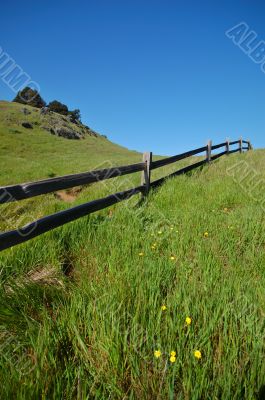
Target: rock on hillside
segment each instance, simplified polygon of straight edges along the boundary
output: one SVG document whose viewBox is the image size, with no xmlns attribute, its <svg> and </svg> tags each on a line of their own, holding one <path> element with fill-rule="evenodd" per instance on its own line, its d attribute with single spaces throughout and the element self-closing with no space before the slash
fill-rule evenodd
<svg viewBox="0 0 265 400">
<path fill-rule="evenodd" d="M 79 140 L 89 136 L 100 137 L 101 135 L 80 122 L 71 122 L 70 116 L 66 116 L 53 112 L 46 108 L 40 109 L 34 107 L 13 102 L 12 103 L 1 101 L 0 104 L 0 112 L 2 108 L 1 116 L 6 127 L 14 128 L 18 130 L 22 133 L 24 129 L 31 130 L 34 134 L 34 129 L 40 129 L 51 134 L 68 139 L 75 139 Z"/>
<path fill-rule="evenodd" d="M 45 130 L 54 135 L 60 136 L 69 139 L 81 139 L 88 135 L 96 137 L 100 135 L 88 127 L 79 122 L 74 123 L 70 121 L 69 117 L 58 114 L 48 110 L 41 109 L 39 112 L 40 114 L 41 128 Z"/>
</svg>

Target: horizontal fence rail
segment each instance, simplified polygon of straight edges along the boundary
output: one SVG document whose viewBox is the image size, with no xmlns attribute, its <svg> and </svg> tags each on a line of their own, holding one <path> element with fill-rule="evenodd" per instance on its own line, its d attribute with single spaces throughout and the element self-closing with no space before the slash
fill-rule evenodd
<svg viewBox="0 0 265 400">
<path fill-rule="evenodd" d="M 128 199 L 134 195 L 144 191 L 143 185 L 123 192 L 117 193 L 101 199 L 92 201 L 57 213 L 40 219 L 30 224 L 19 230 L 15 230 L 4 233 L 0 235 L 0 251 L 1 251 L 15 245 L 22 243 L 42 234 L 56 228 L 97 211 L 106 208 L 124 200 Z"/>
<path fill-rule="evenodd" d="M 205 146 L 170 157 L 164 158 L 156 161 L 152 161 L 152 152 L 143 153 L 143 162 L 135 164 L 63 176 L 39 181 L 0 187 L 0 204 L 31 198 L 37 196 L 105 180 L 121 176 L 138 172 L 142 172 L 141 185 L 137 187 L 96 200 L 44 217 L 16 230 L 0 233 L 0 251 L 22 243 L 34 238 L 51 230 L 100 210 L 104 209 L 115 204 L 128 199 L 135 195 L 140 193 L 145 197 L 151 188 L 157 188 L 170 178 L 187 173 L 206 164 L 216 160 L 224 155 L 228 155 L 246 150 L 252 150 L 251 142 L 241 139 L 233 142 L 228 141 L 213 146 L 211 141 Z M 193 164 L 189 165 L 155 181 L 151 182 L 151 171 L 201 153 L 206 152 L 206 159 L 201 160 Z M 212 154 L 212 151 L 216 150 L 225 146 L 225 150 L 217 154 Z M 240 146 L 230 151 L 230 147 L 237 144 Z M 247 143 L 247 147 L 242 145 Z"/>
<path fill-rule="evenodd" d="M 151 166 L 151 170 L 153 170 L 157 168 L 171 164 L 191 156 L 196 155 L 205 151 L 206 151 L 207 147 L 206 146 L 200 148 L 183 153 L 182 154 L 170 157 L 160 160 L 153 162 Z"/>
<path fill-rule="evenodd" d="M 211 146 L 211 150 L 213 150 L 226 146 L 226 142 L 224 143 L 222 143 L 217 145 Z M 238 141 L 237 143 L 239 143 Z M 231 143 L 230 144 L 231 146 Z"/>
<path fill-rule="evenodd" d="M 201 161 L 183 168 L 169 175 L 159 179 L 151 183 L 151 187 L 154 188 L 160 186 L 167 180 L 170 178 L 180 175 L 184 174 L 204 165 L 207 163 L 207 160 L 203 160 Z"/>
<path fill-rule="evenodd" d="M 145 170 L 145 163 L 139 163 L 137 164 L 129 165 L 125 166 L 99 170 L 77 174 L 63 176 L 40 181 L 9 186 L 4 187 L 0 187 L 0 204 L 24 199 L 34 197 L 40 195 L 71 188 L 100 181 L 141 171 Z"/>
</svg>

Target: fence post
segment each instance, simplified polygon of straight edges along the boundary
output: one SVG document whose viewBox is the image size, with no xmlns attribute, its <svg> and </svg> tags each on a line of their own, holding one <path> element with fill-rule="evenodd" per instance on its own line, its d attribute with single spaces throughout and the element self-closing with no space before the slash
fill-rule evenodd
<svg viewBox="0 0 265 400">
<path fill-rule="evenodd" d="M 226 140 L 226 154 L 229 155 L 230 147 L 230 142 L 228 138 Z"/>
<path fill-rule="evenodd" d="M 242 135 L 239 140 L 239 149 L 241 154 L 243 150 L 242 149 L 243 145 L 242 140 Z"/>
<path fill-rule="evenodd" d="M 144 195 L 145 197 L 148 193 L 150 189 L 151 170 L 152 156 L 152 152 L 146 152 L 144 153 L 143 154 L 143 161 L 146 165 L 144 171 L 142 172 L 141 183 L 142 186 L 145 186 L 145 191 Z"/>
<path fill-rule="evenodd" d="M 248 140 L 248 151 L 252 150 L 252 146 L 250 140 Z"/>
<path fill-rule="evenodd" d="M 212 140 L 209 140 L 207 144 L 206 157 L 207 162 L 210 162 L 211 160 L 211 154 L 212 144 Z"/>
</svg>

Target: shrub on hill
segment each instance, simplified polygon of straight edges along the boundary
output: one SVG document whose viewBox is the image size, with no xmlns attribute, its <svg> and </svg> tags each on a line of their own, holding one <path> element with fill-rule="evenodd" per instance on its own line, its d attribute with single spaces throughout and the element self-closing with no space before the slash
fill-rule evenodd
<svg viewBox="0 0 265 400">
<path fill-rule="evenodd" d="M 78 122 L 76 121 L 81 122 L 81 114 L 79 109 L 76 109 L 72 111 L 67 112 L 70 117 L 71 122 L 75 123 Z"/>
<path fill-rule="evenodd" d="M 40 95 L 37 90 L 34 90 L 29 87 L 25 87 L 23 90 L 19 91 L 13 101 L 18 103 L 25 104 L 35 107 L 40 108 L 44 107 L 46 104 L 45 102 Z"/>
<path fill-rule="evenodd" d="M 41 97 L 37 91 L 32 89 L 29 87 L 25 87 L 23 90 L 19 91 L 13 101 L 20 103 L 25 104 L 39 108 L 42 108 L 46 106 L 46 103 Z M 81 122 L 81 114 L 79 109 L 75 109 L 71 111 L 68 108 L 68 106 L 56 100 L 50 102 L 47 106 L 49 110 L 62 115 L 68 116 L 70 121 L 74 123 Z"/>
<path fill-rule="evenodd" d="M 70 111 L 66 105 L 56 100 L 54 100 L 48 104 L 48 108 L 52 111 L 58 113 L 62 115 L 69 116 L 70 121 L 74 123 L 78 122 L 77 121 L 81 122 L 81 114 L 79 109 L 76 109 L 72 111 Z"/>
<path fill-rule="evenodd" d="M 69 111 L 67 106 L 64 104 L 56 100 L 54 100 L 48 104 L 48 108 L 52 111 L 58 113 L 62 115 L 68 115 Z"/>
</svg>

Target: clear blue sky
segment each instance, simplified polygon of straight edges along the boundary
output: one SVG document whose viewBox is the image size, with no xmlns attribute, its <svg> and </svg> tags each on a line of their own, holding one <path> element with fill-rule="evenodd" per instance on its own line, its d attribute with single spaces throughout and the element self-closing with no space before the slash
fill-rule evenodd
<svg viewBox="0 0 265 400">
<path fill-rule="evenodd" d="M 243 20 L 257 33 L 260 40 L 265 40 L 265 1 L 246 0 L 236 1 L 219 0 L 215 1 L 126 0 L 62 1 L 14 1 L 1 4 L 0 22 L 1 26 L 0 46 L 40 85 L 42 97 L 47 101 L 60 100 L 71 108 L 80 108 L 83 121 L 92 128 L 108 136 L 112 141 L 139 151 L 151 150 L 158 154 L 170 155 L 202 145 L 209 139 L 219 143 L 228 136 L 233 139 L 241 135 L 252 140 L 255 147 L 265 147 L 265 72 L 225 36 L 225 31 Z M 0 99 L 10 100 L 14 97 L 13 93 L 0 79 Z"/>
</svg>

